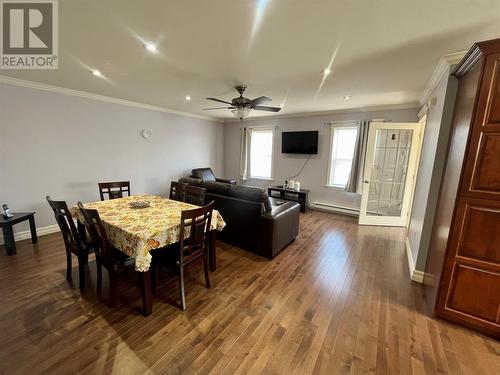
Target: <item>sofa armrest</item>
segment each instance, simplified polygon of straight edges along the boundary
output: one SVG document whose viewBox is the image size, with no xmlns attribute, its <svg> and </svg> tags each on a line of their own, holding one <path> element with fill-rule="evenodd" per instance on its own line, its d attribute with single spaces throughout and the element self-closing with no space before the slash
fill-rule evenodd
<svg viewBox="0 0 500 375">
<path fill-rule="evenodd" d="M 280 215 L 284 215 L 289 214 L 293 211 L 295 206 L 298 206 L 300 212 L 300 206 L 298 203 L 290 202 L 286 202 L 280 205 L 273 206 L 272 210 L 271 210 L 261 216 L 265 219 L 276 219 L 280 217 Z"/>
<path fill-rule="evenodd" d="M 179 182 L 194 186 L 198 186 L 198 187 L 202 185 L 202 180 L 194 178 L 195 177 L 183 177 L 178 180 Z"/>
<path fill-rule="evenodd" d="M 227 179 L 220 178 L 216 178 L 216 180 L 217 182 L 228 183 L 233 185 L 237 183 L 236 182 L 235 180 Z"/>
<path fill-rule="evenodd" d="M 275 207 L 270 211 L 262 215 L 262 235 L 260 247 L 263 255 L 272 258 L 279 252 L 284 249 L 287 245 L 295 239 L 299 232 L 300 204 L 292 202 L 287 202 L 283 204 Z"/>
</svg>

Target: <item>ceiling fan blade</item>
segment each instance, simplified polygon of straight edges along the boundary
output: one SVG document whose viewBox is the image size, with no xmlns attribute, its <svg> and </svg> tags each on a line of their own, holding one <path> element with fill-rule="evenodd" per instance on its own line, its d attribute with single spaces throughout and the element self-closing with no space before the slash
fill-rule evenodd
<svg viewBox="0 0 500 375">
<path fill-rule="evenodd" d="M 251 101 L 251 105 L 254 106 L 255 106 L 268 101 L 271 101 L 271 99 L 265 96 L 261 96 L 261 97 L 256 98 L 252 100 Z"/>
<path fill-rule="evenodd" d="M 215 101 L 231 105 L 233 104 L 230 102 L 229 102 L 215 98 L 207 98 L 205 99 Z"/>
<path fill-rule="evenodd" d="M 252 109 L 256 110 L 272 112 L 278 112 L 282 109 L 278 107 L 260 106 L 254 106 L 256 107 L 252 107 Z"/>
<path fill-rule="evenodd" d="M 236 107 L 215 107 L 211 108 L 206 108 L 202 110 L 212 110 L 227 109 L 233 109 Z"/>
</svg>

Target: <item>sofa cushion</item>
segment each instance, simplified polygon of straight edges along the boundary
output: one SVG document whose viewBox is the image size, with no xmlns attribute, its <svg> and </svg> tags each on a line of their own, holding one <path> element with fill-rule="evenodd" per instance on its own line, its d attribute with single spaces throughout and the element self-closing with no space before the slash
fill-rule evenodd
<svg viewBox="0 0 500 375">
<path fill-rule="evenodd" d="M 179 182 L 187 184 L 193 186 L 201 186 L 201 185 L 203 181 L 200 179 L 188 177 L 183 177 L 179 179 Z"/>
<path fill-rule="evenodd" d="M 211 168 L 198 168 L 192 170 L 192 176 L 195 178 L 200 179 L 204 181 L 215 181 L 215 176 Z"/>
<path fill-rule="evenodd" d="M 226 183 L 213 181 L 203 181 L 202 183 L 202 187 L 204 187 L 207 191 L 209 193 L 226 196 L 229 196 L 231 187 L 232 186 L 230 183 Z"/>
<path fill-rule="evenodd" d="M 230 196 L 239 199 L 247 200 L 256 202 L 264 204 L 265 212 L 268 212 L 272 210 L 272 205 L 268 195 L 263 189 L 256 187 L 236 185 L 229 190 Z"/>
</svg>

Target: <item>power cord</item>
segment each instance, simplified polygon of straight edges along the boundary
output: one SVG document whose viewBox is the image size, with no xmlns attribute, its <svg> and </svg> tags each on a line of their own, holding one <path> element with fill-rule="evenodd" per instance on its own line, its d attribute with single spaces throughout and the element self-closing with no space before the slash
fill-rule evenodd
<svg viewBox="0 0 500 375">
<path fill-rule="evenodd" d="M 303 165 L 297 174 L 296 174 L 292 176 L 287 177 L 287 179 L 294 178 L 300 175 L 304 169 L 306 165 L 312 154 L 309 154 Z"/>
</svg>

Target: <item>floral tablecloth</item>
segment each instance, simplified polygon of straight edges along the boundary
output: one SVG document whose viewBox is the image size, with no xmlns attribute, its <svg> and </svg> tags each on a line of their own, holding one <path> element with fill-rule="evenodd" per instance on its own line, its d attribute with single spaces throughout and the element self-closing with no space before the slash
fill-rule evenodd
<svg viewBox="0 0 500 375">
<path fill-rule="evenodd" d="M 111 244 L 128 255 L 135 257 L 135 270 L 143 272 L 148 271 L 152 258 L 149 252 L 154 249 L 166 246 L 179 241 L 181 211 L 199 208 L 197 206 L 152 195 L 136 195 L 128 197 L 84 204 L 84 208 L 97 209 Z M 218 210 L 213 210 L 211 225 L 212 230 L 222 230 L 226 225 Z M 149 201 L 151 206 L 144 208 L 131 208 L 129 204 L 135 201 Z M 79 220 L 83 222 L 82 213 L 75 207 L 71 207 L 72 214 Z"/>
</svg>

